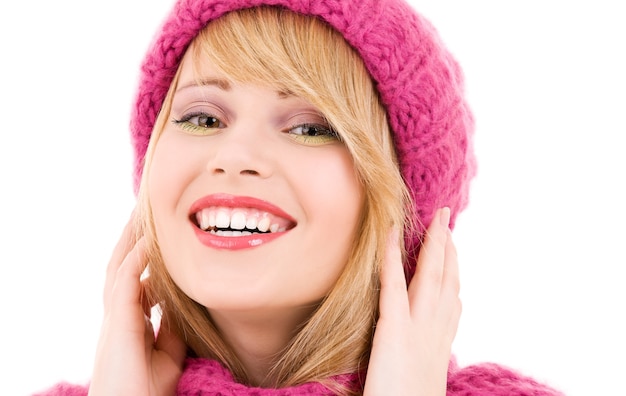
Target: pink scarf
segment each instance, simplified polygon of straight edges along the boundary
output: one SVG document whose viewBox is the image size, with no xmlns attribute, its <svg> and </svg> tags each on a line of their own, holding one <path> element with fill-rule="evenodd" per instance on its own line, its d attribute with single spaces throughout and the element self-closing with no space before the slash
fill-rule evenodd
<svg viewBox="0 0 626 396">
<path fill-rule="evenodd" d="M 185 367 L 178 385 L 177 395 L 215 396 L 329 396 L 334 394 L 320 383 L 308 383 L 288 388 L 274 389 L 251 387 L 235 382 L 229 371 L 216 361 L 197 358 L 189 358 L 185 363 Z M 447 396 L 521 396 L 525 395 L 542 396 L 564 396 L 562 393 L 536 381 L 499 365 L 488 363 L 470 366 L 460 369 L 453 358 L 450 363 L 448 374 Z M 86 396 L 88 392 L 88 385 L 74 385 L 66 383 L 61 383 L 48 390 L 32 396 Z M 352 389 L 357 389 L 361 386 L 357 375 L 344 375 L 333 378 L 340 384 Z"/>
</svg>

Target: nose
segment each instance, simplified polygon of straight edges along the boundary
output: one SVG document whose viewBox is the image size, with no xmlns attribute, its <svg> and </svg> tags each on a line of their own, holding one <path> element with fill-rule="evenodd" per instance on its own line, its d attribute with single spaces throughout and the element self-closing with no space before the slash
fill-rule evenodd
<svg viewBox="0 0 626 396">
<path fill-rule="evenodd" d="M 250 176 L 265 178 L 269 177 L 272 172 L 272 165 L 270 153 L 271 149 L 268 145 L 268 143 L 251 131 L 242 131 L 240 127 L 239 129 L 228 129 L 215 138 L 213 142 L 212 152 L 208 159 L 206 164 L 207 170 L 211 175 L 218 176 L 227 176 L 231 177 Z"/>
</svg>

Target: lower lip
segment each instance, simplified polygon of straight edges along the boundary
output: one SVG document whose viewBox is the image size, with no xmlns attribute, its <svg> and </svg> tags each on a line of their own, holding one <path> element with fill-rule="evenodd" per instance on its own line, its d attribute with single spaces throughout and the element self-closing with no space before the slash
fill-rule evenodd
<svg viewBox="0 0 626 396">
<path fill-rule="evenodd" d="M 279 237 L 284 235 L 287 232 L 280 232 L 260 234 L 255 234 L 243 236 L 231 237 L 219 236 L 208 232 L 204 232 L 194 225 L 194 232 L 201 243 L 211 248 L 227 250 L 237 250 L 254 248 L 270 242 Z"/>
</svg>

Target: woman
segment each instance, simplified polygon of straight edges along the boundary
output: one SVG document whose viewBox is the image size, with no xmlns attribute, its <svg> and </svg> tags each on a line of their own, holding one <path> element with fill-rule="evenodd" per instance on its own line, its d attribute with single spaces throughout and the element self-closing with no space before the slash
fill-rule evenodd
<svg viewBox="0 0 626 396">
<path fill-rule="evenodd" d="M 458 369 L 449 357 L 460 314 L 457 260 L 449 229 L 460 211 L 467 205 L 468 185 L 476 169 L 471 145 L 473 122 L 464 98 L 460 69 L 438 39 L 431 26 L 400 1 L 208 1 L 181 0 L 166 21 L 144 63 L 132 127 L 136 153 L 137 209 L 110 261 L 105 288 L 105 315 L 89 394 L 394 394 L 516 394 L 532 388 L 538 394 L 557 394 L 550 389 L 495 365 Z M 156 304 L 163 313 L 156 337 L 147 316 Z M 59 385 L 53 393 L 86 392 L 87 388 Z"/>
</svg>

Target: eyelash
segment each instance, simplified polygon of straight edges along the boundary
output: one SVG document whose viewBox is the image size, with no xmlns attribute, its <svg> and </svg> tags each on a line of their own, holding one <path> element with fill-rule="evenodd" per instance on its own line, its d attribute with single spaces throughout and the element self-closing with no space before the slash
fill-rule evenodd
<svg viewBox="0 0 626 396">
<path fill-rule="evenodd" d="M 224 128 L 225 127 L 219 118 L 207 113 L 201 112 L 192 112 L 194 113 L 189 113 L 183 116 L 179 119 L 173 119 L 172 122 L 177 125 L 181 127 L 181 129 L 194 135 L 209 135 L 215 132 L 215 130 Z M 202 126 L 198 125 L 200 123 L 200 118 L 212 119 L 220 125 L 217 127 Z M 197 124 L 190 121 L 195 118 L 198 118 Z"/>
<path fill-rule="evenodd" d="M 341 141 L 339 134 L 331 127 L 322 124 L 308 123 L 293 125 L 288 131 L 292 131 L 298 128 L 302 128 L 304 130 L 315 129 L 319 130 L 324 134 L 320 135 L 298 134 L 291 133 L 291 135 L 295 140 L 300 140 L 304 143 L 324 143 L 334 141 Z"/>
<path fill-rule="evenodd" d="M 334 141 L 341 141 L 339 134 L 331 127 L 323 124 L 311 123 L 303 123 L 291 126 L 286 132 L 295 140 L 308 144 L 319 144 Z M 204 136 L 213 134 L 218 130 L 226 127 L 219 118 L 207 113 L 201 112 L 195 112 L 184 115 L 179 119 L 173 119 L 172 122 L 181 127 L 184 131 L 194 135 Z M 219 125 L 215 127 L 203 126 L 199 125 L 201 117 L 208 121 L 210 118 L 213 123 L 218 123 Z M 317 130 L 323 134 L 314 135 L 306 134 L 310 129 Z M 293 133 L 288 133 L 300 127 L 303 131 L 299 134 Z M 198 118 L 197 123 L 191 122 L 194 118 Z"/>
</svg>

